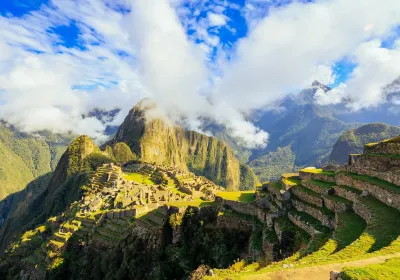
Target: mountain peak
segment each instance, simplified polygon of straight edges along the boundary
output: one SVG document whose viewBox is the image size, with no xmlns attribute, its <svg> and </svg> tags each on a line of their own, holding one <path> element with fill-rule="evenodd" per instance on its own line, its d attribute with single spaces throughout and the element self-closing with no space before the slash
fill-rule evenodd
<svg viewBox="0 0 400 280">
<path fill-rule="evenodd" d="M 325 85 L 321 83 L 317 80 L 315 80 L 312 84 L 311 86 L 313 87 L 317 87 L 323 89 L 325 91 L 330 91 L 331 89 L 330 87 Z"/>
</svg>

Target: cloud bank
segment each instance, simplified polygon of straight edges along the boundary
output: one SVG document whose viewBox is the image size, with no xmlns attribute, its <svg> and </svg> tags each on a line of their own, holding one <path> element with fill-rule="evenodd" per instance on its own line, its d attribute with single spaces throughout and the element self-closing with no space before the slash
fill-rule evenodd
<svg viewBox="0 0 400 280">
<path fill-rule="evenodd" d="M 394 42 L 391 47 L 383 47 L 382 41 L 400 24 L 400 1 L 386 0 L 384 6 L 380 0 L 324 0 L 307 3 L 300 1 L 265 1 L 247 0 L 243 7 L 228 1 L 140 0 L 121 0 L 117 1 L 93 0 L 74 1 L 53 0 L 46 5 L 21 17 L 0 16 L 0 117 L 27 131 L 50 129 L 60 132 L 71 131 L 88 134 L 102 141 L 105 124 L 94 118 L 81 118 L 83 114 L 96 107 L 109 110 L 117 107 L 123 109 L 112 124 L 119 124 L 133 105 L 144 97 L 152 97 L 172 121 L 186 124 L 189 128 L 199 130 L 202 118 L 208 118 L 226 127 L 232 136 L 248 147 L 265 147 L 269 135 L 246 120 L 246 116 L 254 110 L 273 105 L 288 94 L 307 86 L 315 80 L 328 84 L 335 82 L 337 75 L 334 70 L 336 63 L 346 57 L 350 57 L 356 66 L 348 81 L 328 92 L 317 91 L 314 101 L 324 106 L 346 101 L 350 110 L 358 110 L 385 102 L 388 92 L 382 89 L 400 75 L 400 42 Z M 243 19 L 243 26 L 235 25 Z M 69 34 L 62 33 L 65 28 Z M 239 31 L 243 27 L 248 31 Z"/>
</svg>

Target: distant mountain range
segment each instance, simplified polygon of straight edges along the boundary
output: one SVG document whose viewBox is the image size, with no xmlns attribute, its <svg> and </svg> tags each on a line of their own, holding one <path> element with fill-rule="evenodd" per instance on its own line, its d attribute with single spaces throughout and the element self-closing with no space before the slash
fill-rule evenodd
<svg viewBox="0 0 400 280">
<path fill-rule="evenodd" d="M 396 126 L 400 126 L 400 118 L 396 118 L 395 113 L 389 109 L 390 105 L 383 105 L 379 107 L 358 112 L 351 112 L 341 104 L 334 106 L 322 106 L 314 103 L 314 95 L 319 88 L 329 92 L 329 87 L 314 80 L 311 87 L 303 90 L 297 94 L 285 98 L 277 105 L 278 109 L 259 111 L 248 118 L 257 126 L 269 133 L 269 140 L 266 149 L 249 149 L 239 146 L 236 140 L 229 136 L 229 134 L 223 127 L 209 124 L 205 128 L 210 131 L 218 138 L 228 143 L 238 157 L 249 165 L 263 182 L 279 177 L 282 172 L 291 172 L 307 166 L 321 166 L 328 163 L 332 148 L 340 136 L 345 132 L 372 122 L 381 122 Z M 372 134 L 369 140 L 376 141 L 391 137 L 390 133 L 382 138 Z M 398 98 L 393 93 L 390 98 Z M 394 83 L 390 91 L 393 92 Z"/>
</svg>

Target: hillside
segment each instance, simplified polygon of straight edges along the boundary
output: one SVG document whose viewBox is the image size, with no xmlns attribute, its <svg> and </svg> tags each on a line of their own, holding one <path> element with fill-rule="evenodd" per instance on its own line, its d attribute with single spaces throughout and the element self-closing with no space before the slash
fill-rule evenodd
<svg viewBox="0 0 400 280">
<path fill-rule="evenodd" d="M 293 101 L 287 101 L 285 106 L 286 110 L 282 112 L 270 113 L 262 116 L 257 123 L 258 126 L 268 132 L 270 136 L 267 148 L 263 150 L 254 151 L 249 160 L 250 167 L 254 168 L 255 173 L 262 180 L 267 180 L 272 177 L 277 177 L 283 172 L 291 172 L 306 166 L 321 166 L 327 162 L 332 147 L 338 138 L 343 132 L 356 126 L 355 124 L 347 124 L 335 118 L 322 107 L 312 104 L 303 104 Z M 278 159 L 273 161 L 271 159 L 276 158 L 276 154 L 280 155 Z"/>
<path fill-rule="evenodd" d="M 0 201 L 8 195 L 19 191 L 25 188 L 28 183 L 45 174 L 54 170 L 61 156 L 72 139 L 73 135 L 67 135 L 55 134 L 47 131 L 43 131 L 32 134 L 23 133 L 1 121 L 0 126 L 0 153 L 3 160 L 0 160 Z"/>
<path fill-rule="evenodd" d="M 321 166 L 327 163 L 333 146 L 343 132 L 360 126 L 362 124 L 345 122 L 338 118 L 339 110 L 331 106 L 321 106 L 314 103 L 314 94 L 318 89 L 329 90 L 327 86 L 315 81 L 310 88 L 305 89 L 295 95 L 290 95 L 277 104 L 275 110 L 271 108 L 253 113 L 249 118 L 252 123 L 270 134 L 266 148 L 251 149 L 238 145 L 238 141 L 230 136 L 229 132 L 223 127 L 209 122 L 205 123 L 203 129 L 212 133 L 215 137 L 229 144 L 235 155 L 250 166 L 261 181 L 266 181 L 279 178 L 282 172 L 292 172 L 307 166 Z"/>
<path fill-rule="evenodd" d="M 40 177 L 28 184 L 25 189 L 11 196 L 2 202 L 4 207 L 0 210 L 6 209 L 8 214 L 0 230 L 0 249 L 2 252 L 11 239 L 16 235 L 33 225 L 43 221 L 53 214 L 62 211 L 72 203 L 79 195 L 81 185 L 85 182 L 87 170 L 91 170 L 91 162 L 104 161 L 98 147 L 86 136 L 81 136 L 73 141 L 68 147 L 61 157 L 53 174 L 49 173 Z M 91 158 L 87 156 L 91 154 L 95 156 Z M 106 159 L 106 162 L 111 162 L 111 159 Z"/>
<path fill-rule="evenodd" d="M 83 136 L 74 141 L 63 156 L 47 189 L 30 208 L 29 217 L 19 217 L 27 223 L 0 260 L 0 274 L 5 279 L 13 279 L 21 275 L 29 279 L 166 279 L 266 279 L 287 276 L 297 280 L 306 275 L 328 280 L 331 269 L 341 269 L 335 275 L 344 279 L 360 280 L 369 279 L 399 279 L 397 266 L 400 253 L 400 216 L 399 137 L 378 143 L 367 144 L 364 154 L 351 155 L 348 165 L 329 170 L 306 168 L 295 174 L 284 174 L 278 182 L 268 183 L 256 191 L 226 192 L 206 178 L 181 169 L 135 161 L 130 161 L 117 165 L 88 138 Z"/>
<path fill-rule="evenodd" d="M 240 162 L 234 155 L 230 148 L 223 142 L 211 137 L 193 131 L 189 131 L 177 126 L 170 125 L 168 122 L 158 118 L 148 118 L 146 114 L 152 110 L 156 110 L 155 104 L 148 100 L 144 100 L 134 107 L 129 113 L 121 125 L 112 142 L 112 143 L 123 142 L 127 143 L 138 156 L 141 161 L 180 168 L 208 178 L 217 184 L 225 187 L 231 190 L 240 189 L 250 189 L 254 188 L 258 181 L 252 170 L 246 165 Z"/>
<path fill-rule="evenodd" d="M 352 154 L 357 154 L 362 152 L 365 144 L 373 142 L 377 142 L 381 141 L 385 139 L 391 138 L 400 134 L 400 127 L 390 126 L 386 124 L 380 123 L 372 123 L 358 128 L 347 131 L 341 135 L 333 147 L 332 151 L 329 157 L 329 161 L 336 164 L 346 164 L 348 159 L 347 155 Z"/>
</svg>

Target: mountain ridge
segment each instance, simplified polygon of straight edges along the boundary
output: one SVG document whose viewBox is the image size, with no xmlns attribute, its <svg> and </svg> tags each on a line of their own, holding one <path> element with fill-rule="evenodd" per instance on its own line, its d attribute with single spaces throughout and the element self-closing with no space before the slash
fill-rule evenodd
<svg viewBox="0 0 400 280">
<path fill-rule="evenodd" d="M 118 130 L 114 138 L 110 143 L 125 142 L 138 156 L 141 161 L 163 165 L 171 166 L 191 171 L 198 175 L 203 175 L 218 184 L 232 190 L 237 189 L 249 189 L 254 188 L 258 181 L 252 170 L 236 158 L 228 145 L 215 138 L 193 131 L 185 130 L 184 128 L 170 124 L 166 121 L 159 118 L 148 118 L 145 113 L 156 108 L 154 103 L 149 104 L 147 100 L 139 103 L 131 110 Z"/>
</svg>

